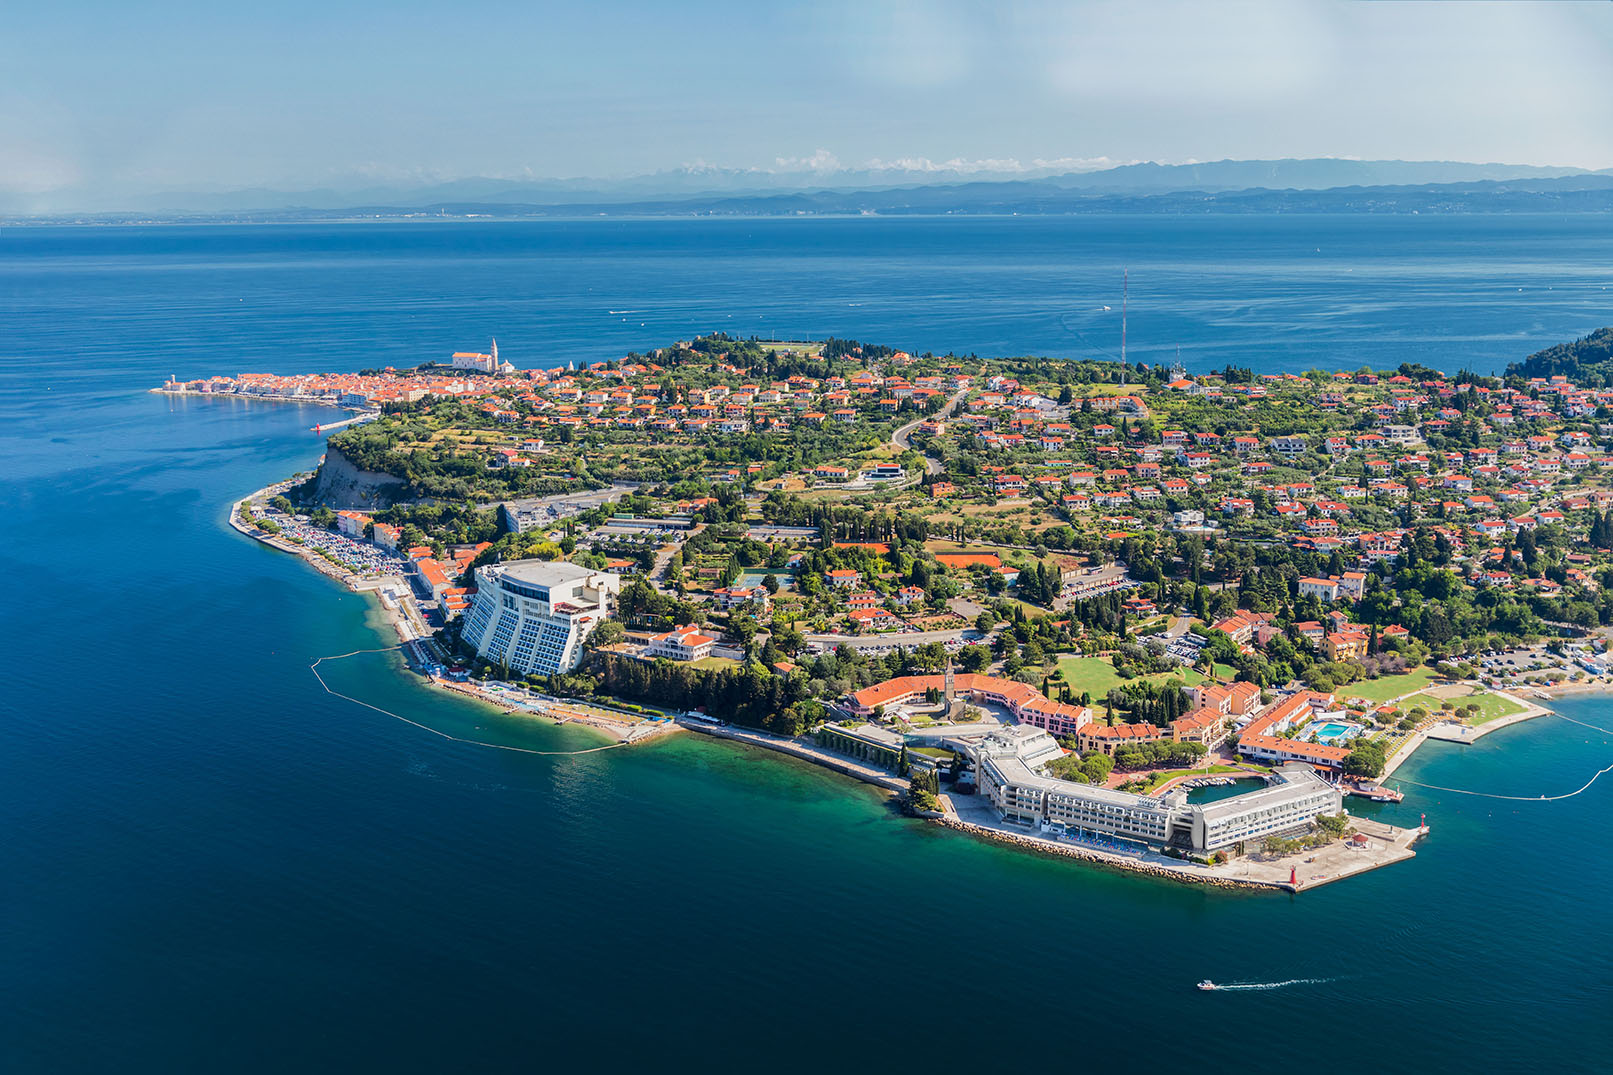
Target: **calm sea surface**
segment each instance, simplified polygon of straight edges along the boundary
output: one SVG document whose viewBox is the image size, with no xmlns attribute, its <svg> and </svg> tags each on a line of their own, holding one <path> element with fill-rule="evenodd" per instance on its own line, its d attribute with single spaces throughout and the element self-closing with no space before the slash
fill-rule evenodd
<svg viewBox="0 0 1613 1075">
<path fill-rule="evenodd" d="M 320 692 L 310 660 L 385 644 L 372 608 L 297 562 L 235 536 L 223 522 L 229 498 L 316 462 L 321 445 L 308 428 L 330 411 L 144 395 L 162 377 L 410 364 L 497 338 L 516 365 L 595 360 L 702 331 L 855 336 L 921 349 L 1079 356 L 1117 353 L 1120 268 L 1132 270 L 1132 355 L 1275 370 L 1411 362 L 1485 370 L 1613 320 L 1613 221 L 1596 218 L 1239 218 L 628 222 L 272 228 L 4 229 L 0 242 L 0 558 L 10 585 L 10 663 L 0 706 L 0 1064 L 13 1071 L 822 1069 L 882 1066 L 1299 1068 L 1442 1071 L 1605 1070 L 1613 1044 L 1612 779 L 1561 803 L 1508 802 L 1413 790 L 1402 806 L 1360 809 L 1405 824 L 1426 810 L 1434 832 L 1414 861 L 1294 898 L 1204 891 L 1039 860 L 898 818 L 871 792 L 819 770 L 693 738 L 575 758 L 545 758 L 450 743 Z M 1430 744 L 1401 773 L 1425 783 L 1528 796 L 1572 790 L 1613 759 L 1613 736 L 1548 716 L 1464 747 Z M 545 750 L 587 745 L 589 733 L 534 725 L 443 698 L 397 673 L 392 655 L 367 653 L 325 667 L 334 686 L 442 729 Z M 1600 698 L 1561 702 L 1564 715 L 1613 729 L 1613 705 Z M 1192 990 L 1202 978 L 1289 986 L 1216 995 Z"/>
</svg>

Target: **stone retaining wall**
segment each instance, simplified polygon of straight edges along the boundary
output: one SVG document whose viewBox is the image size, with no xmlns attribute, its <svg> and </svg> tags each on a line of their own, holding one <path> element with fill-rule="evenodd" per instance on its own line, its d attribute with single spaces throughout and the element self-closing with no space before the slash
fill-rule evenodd
<svg viewBox="0 0 1613 1075">
<path fill-rule="evenodd" d="M 1185 884 L 1196 884 L 1227 888 L 1254 888 L 1292 891 L 1290 885 L 1260 881 L 1211 876 L 1179 870 L 1157 864 L 1109 856 L 1096 851 L 1072 845 L 1058 844 L 987 827 L 949 816 L 936 820 L 943 826 L 1007 844 L 1023 850 L 1071 858 Z"/>
</svg>

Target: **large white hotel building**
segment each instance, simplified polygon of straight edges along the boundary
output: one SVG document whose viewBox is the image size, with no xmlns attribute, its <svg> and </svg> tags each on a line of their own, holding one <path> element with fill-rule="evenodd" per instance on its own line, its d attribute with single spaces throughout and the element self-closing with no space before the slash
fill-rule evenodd
<svg viewBox="0 0 1613 1075">
<path fill-rule="evenodd" d="M 477 568 L 478 593 L 465 619 L 461 639 L 486 660 L 504 665 L 518 674 L 553 674 L 571 670 L 581 662 L 585 637 L 610 615 L 610 603 L 619 592 L 620 578 L 611 573 L 562 562 L 526 560 Z"/>
<path fill-rule="evenodd" d="M 1342 793 L 1307 764 L 1288 763 L 1273 770 L 1273 783 L 1263 789 L 1204 804 L 1189 804 L 1183 792 L 1151 797 L 1056 778 L 1045 773 L 1046 763 L 1064 755 L 1055 740 L 1043 730 L 1016 724 L 991 733 L 973 751 L 978 788 L 1004 820 L 1066 831 L 1077 835 L 1113 837 L 1150 844 L 1182 844 L 1201 852 L 1213 852 L 1243 843 L 1302 830 L 1321 814 L 1336 814 L 1342 810 Z"/>
</svg>

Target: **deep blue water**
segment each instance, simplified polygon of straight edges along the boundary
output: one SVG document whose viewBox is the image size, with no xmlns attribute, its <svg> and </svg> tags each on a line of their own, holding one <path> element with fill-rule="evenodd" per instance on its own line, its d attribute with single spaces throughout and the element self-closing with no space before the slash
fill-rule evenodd
<svg viewBox="0 0 1613 1075">
<path fill-rule="evenodd" d="M 1613 860 L 1600 845 L 1613 811 L 1613 781 L 1561 803 L 1517 803 L 1414 791 L 1401 806 L 1361 808 L 1408 824 L 1426 810 L 1435 832 L 1414 861 L 1294 898 L 1181 888 L 1025 856 L 897 818 L 870 792 L 819 770 L 693 738 L 578 758 L 542 758 L 447 742 L 320 692 L 310 660 L 385 643 L 369 607 L 296 561 L 238 538 L 223 523 L 228 499 L 317 460 L 316 410 L 155 397 L 141 391 L 168 375 L 356 368 L 439 356 L 495 334 L 515 362 L 593 360 L 709 328 L 843 335 L 958 351 L 1100 353 L 1121 264 L 1133 270 L 1132 348 L 1266 370 L 1411 360 L 1486 368 L 1609 321 L 1613 223 L 1592 218 L 1152 219 L 1140 220 L 586 222 L 452 227 L 8 229 L 0 233 L 0 564 L 10 582 L 9 661 L 0 722 L 0 1063 L 15 1071 L 639 1069 L 1021 1064 L 1502 1071 L 1604 1069 L 1613 1040 Z M 1401 772 L 1425 783 L 1526 795 L 1572 790 L 1613 759 L 1613 737 L 1550 716 L 1463 747 L 1432 744 Z M 423 690 L 380 653 L 325 666 L 334 686 L 443 729 L 552 750 L 589 742 L 585 733 L 525 724 Z M 1199 995 L 1191 984 L 1206 976 L 1225 981 L 1324 980 L 1270 991 Z M 1598 697 L 1561 703 L 1565 715 L 1613 729 L 1613 705 Z"/>
</svg>

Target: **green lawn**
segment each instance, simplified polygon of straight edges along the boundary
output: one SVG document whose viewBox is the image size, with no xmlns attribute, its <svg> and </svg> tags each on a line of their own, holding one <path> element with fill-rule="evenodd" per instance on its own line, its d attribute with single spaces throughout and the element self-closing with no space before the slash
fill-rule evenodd
<svg viewBox="0 0 1613 1075">
<path fill-rule="evenodd" d="M 735 666 L 739 663 L 729 658 L 710 656 L 691 662 L 691 667 L 699 669 L 717 669 L 730 668 Z"/>
<path fill-rule="evenodd" d="M 1510 699 L 1495 694 L 1481 693 L 1466 698 L 1452 699 L 1458 705 L 1479 705 L 1480 714 L 1470 719 L 1469 724 L 1478 725 L 1496 719 L 1524 712 L 1524 707 Z"/>
<path fill-rule="evenodd" d="M 1410 673 L 1371 680 L 1365 680 L 1340 687 L 1336 693 L 1342 698 L 1360 698 L 1375 704 L 1380 704 L 1398 696 L 1422 690 L 1435 678 L 1432 669 L 1423 666 Z"/>
<path fill-rule="evenodd" d="M 1065 656 L 1059 658 L 1057 666 L 1075 696 L 1089 691 L 1094 699 L 1101 700 L 1110 690 L 1127 682 L 1118 675 L 1109 659 L 1105 657 L 1077 657 Z M 1175 671 L 1154 674 L 1137 678 L 1156 682 L 1178 677 L 1188 686 L 1196 685 L 1204 680 L 1204 676 L 1191 668 L 1183 667 Z"/>
<path fill-rule="evenodd" d="M 1207 768 L 1183 769 L 1164 771 L 1154 774 L 1149 780 L 1146 786 L 1145 793 L 1150 792 L 1167 782 L 1178 777 L 1193 775 L 1211 775 L 1239 773 L 1244 771 L 1237 767 L 1221 765 L 1212 765 Z"/>
<path fill-rule="evenodd" d="M 1443 700 L 1427 694 L 1419 694 L 1401 701 L 1396 705 L 1405 713 L 1409 713 L 1412 709 L 1420 707 L 1432 715 L 1440 713 Z M 1452 700 L 1454 704 L 1467 704 L 1465 699 Z"/>
<path fill-rule="evenodd" d="M 1057 666 L 1075 696 L 1089 691 L 1094 698 L 1099 699 L 1107 695 L 1108 691 L 1124 683 L 1107 658 L 1093 657 L 1060 657 Z"/>
</svg>

